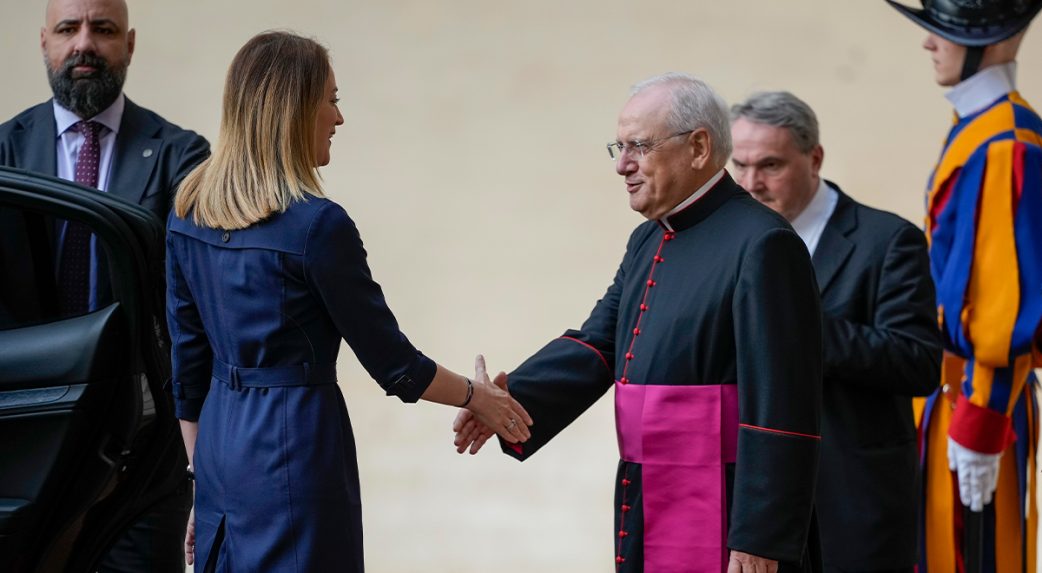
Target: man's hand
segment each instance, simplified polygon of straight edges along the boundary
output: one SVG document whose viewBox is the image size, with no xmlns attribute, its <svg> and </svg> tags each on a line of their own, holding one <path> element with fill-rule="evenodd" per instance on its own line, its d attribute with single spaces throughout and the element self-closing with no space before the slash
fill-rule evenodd
<svg viewBox="0 0 1042 573">
<path fill-rule="evenodd" d="M 457 448 L 457 452 L 461 454 L 469 448 L 471 455 L 475 455 L 494 433 L 489 427 L 481 423 L 468 409 L 460 409 L 452 427 L 455 433 L 454 443 Z M 496 386 L 508 393 L 506 372 L 500 372 L 493 381 Z"/>
<path fill-rule="evenodd" d="M 950 470 L 957 472 L 961 502 L 975 512 L 983 511 L 983 507 L 992 501 L 993 494 L 996 490 L 1001 454 L 989 454 L 981 453 L 968 449 L 949 437 L 948 442 L 948 457 Z"/>
<path fill-rule="evenodd" d="M 738 551 L 731 551 L 730 556 L 727 573 L 777 573 L 778 569 L 778 561 L 763 558 Z"/>
<path fill-rule="evenodd" d="M 466 408 L 483 427 L 491 429 L 505 441 L 511 444 L 524 443 L 531 437 L 530 429 L 533 420 L 521 404 L 511 397 L 506 387 L 505 374 L 501 373 L 495 377 L 499 383 L 494 383 L 489 378 L 483 356 L 477 355 L 475 362 L 475 375 L 472 398 Z"/>
</svg>

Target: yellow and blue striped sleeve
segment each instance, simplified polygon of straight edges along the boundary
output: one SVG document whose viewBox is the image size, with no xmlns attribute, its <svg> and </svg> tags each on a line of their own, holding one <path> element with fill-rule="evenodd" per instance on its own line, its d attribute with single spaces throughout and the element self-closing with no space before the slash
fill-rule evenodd
<svg viewBox="0 0 1042 573">
<path fill-rule="evenodd" d="M 984 421 L 990 417 L 986 410 L 1005 418 L 1010 415 L 1035 364 L 1033 353 L 1042 316 L 1042 146 L 1042 122 L 1035 113 L 1012 98 L 1006 105 L 1015 120 L 1016 128 L 995 129 L 987 143 L 977 148 L 953 176 L 943 204 L 931 213 L 931 219 L 940 223 L 934 226 L 934 278 L 937 283 L 940 320 L 950 349 L 968 359 L 962 390 L 968 405 L 961 408 L 969 411 L 953 419 L 952 436 L 964 445 L 978 451 L 1001 451 L 1012 437 L 1006 432 L 987 432 L 991 436 L 981 436 L 980 429 L 960 426 L 995 426 Z M 957 136 L 950 145 L 960 145 Z"/>
</svg>

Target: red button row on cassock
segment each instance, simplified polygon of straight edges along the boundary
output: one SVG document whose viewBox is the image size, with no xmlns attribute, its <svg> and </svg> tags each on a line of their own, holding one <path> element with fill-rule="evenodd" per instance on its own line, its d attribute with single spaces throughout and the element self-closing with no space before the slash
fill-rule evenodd
<svg viewBox="0 0 1042 573">
<path fill-rule="evenodd" d="M 648 288 L 654 287 L 657 283 L 653 279 L 649 279 L 645 282 Z M 655 263 L 660 263 L 664 262 L 664 258 L 656 254 L 653 259 Z M 649 310 L 649 306 L 643 302 L 640 306 L 640 311 L 645 312 Z M 633 360 L 635 356 L 632 352 L 628 352 L 625 356 L 626 360 L 629 361 Z M 666 233 L 665 240 L 672 240 L 674 233 Z M 639 327 L 633 329 L 634 336 L 639 336 L 641 331 L 640 331 Z M 620 383 L 625 384 L 629 384 L 629 379 L 625 377 L 620 379 Z"/>
<path fill-rule="evenodd" d="M 626 537 L 630 534 L 624 530 L 620 530 L 618 533 L 618 537 L 621 539 Z M 623 478 L 620 483 L 624 486 L 629 486 L 632 482 L 628 478 Z M 621 555 L 617 555 L 616 560 L 616 564 L 621 564 L 625 562 L 625 557 L 624 559 Z M 622 512 L 627 512 L 632 508 L 628 505 L 623 504 L 621 507 Z"/>
<path fill-rule="evenodd" d="M 664 235 L 664 240 L 666 241 L 670 241 L 674 239 L 675 237 L 675 233 L 673 232 L 666 232 Z"/>
</svg>

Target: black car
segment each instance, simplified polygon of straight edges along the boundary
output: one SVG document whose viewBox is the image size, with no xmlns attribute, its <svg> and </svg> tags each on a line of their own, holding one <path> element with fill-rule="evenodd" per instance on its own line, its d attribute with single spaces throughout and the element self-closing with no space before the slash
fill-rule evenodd
<svg viewBox="0 0 1042 573">
<path fill-rule="evenodd" d="M 163 226 L 153 214 L 131 203 L 60 179 L 0 167 L 0 561 L 2 570 L 14 573 L 42 571 L 86 572 L 95 570 L 97 562 L 123 529 L 160 499 L 183 486 L 187 462 L 170 398 L 162 387 L 169 376 L 169 345 L 163 308 Z M 85 315 L 61 318 L 57 308 L 54 250 L 56 220 L 75 220 L 89 225 L 98 240 L 98 309 Z"/>
</svg>

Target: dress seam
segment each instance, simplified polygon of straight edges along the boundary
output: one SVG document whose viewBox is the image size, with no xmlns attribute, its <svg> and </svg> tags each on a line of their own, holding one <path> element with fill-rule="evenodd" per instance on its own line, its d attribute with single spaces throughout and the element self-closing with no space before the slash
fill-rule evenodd
<svg viewBox="0 0 1042 573">
<path fill-rule="evenodd" d="M 293 507 L 292 488 L 290 483 L 289 458 L 290 452 L 288 436 L 289 421 L 288 416 L 287 392 L 279 392 L 282 399 L 282 404 L 283 422 L 282 426 L 283 456 L 283 470 L 286 477 L 285 482 L 286 486 L 287 508 L 288 519 L 293 540 L 298 538 L 293 512 Z M 299 557 L 297 553 L 297 543 L 292 543 L 293 551 L 295 570 L 300 572 L 300 564 Z"/>
</svg>

